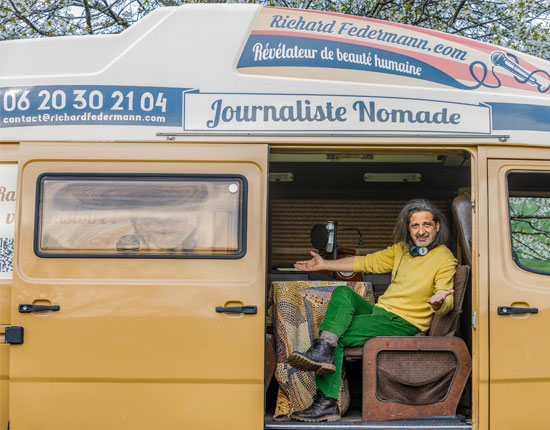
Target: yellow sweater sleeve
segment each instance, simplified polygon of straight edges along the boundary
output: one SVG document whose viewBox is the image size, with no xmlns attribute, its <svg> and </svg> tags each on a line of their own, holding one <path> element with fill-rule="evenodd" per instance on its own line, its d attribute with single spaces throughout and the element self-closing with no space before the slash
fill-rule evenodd
<svg viewBox="0 0 550 430">
<path fill-rule="evenodd" d="M 387 273 L 393 271 L 396 256 L 399 252 L 400 244 L 395 244 L 383 250 L 362 256 L 355 256 L 353 270 L 354 272 L 373 273 Z"/>
</svg>

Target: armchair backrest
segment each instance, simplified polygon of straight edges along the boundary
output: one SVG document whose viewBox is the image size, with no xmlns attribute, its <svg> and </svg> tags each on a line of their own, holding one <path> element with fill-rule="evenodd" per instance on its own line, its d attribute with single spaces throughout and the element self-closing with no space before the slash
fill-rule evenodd
<svg viewBox="0 0 550 430">
<path fill-rule="evenodd" d="M 454 290 L 453 299 L 454 303 L 453 308 L 450 312 L 445 315 L 440 315 L 434 314 L 431 326 L 428 335 L 431 336 L 451 336 L 455 334 L 459 321 L 462 310 L 465 292 L 469 277 L 470 271 L 470 265 L 457 265 L 454 281 Z"/>
<path fill-rule="evenodd" d="M 452 210 L 453 218 L 457 231 L 460 244 L 465 258 L 468 265 L 472 266 L 472 210 L 471 197 L 466 194 L 461 194 L 454 198 L 452 202 Z"/>
</svg>

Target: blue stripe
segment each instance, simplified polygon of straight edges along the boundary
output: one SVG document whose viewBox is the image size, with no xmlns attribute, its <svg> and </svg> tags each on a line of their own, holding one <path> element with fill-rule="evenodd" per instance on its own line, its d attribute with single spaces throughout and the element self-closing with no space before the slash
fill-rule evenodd
<svg viewBox="0 0 550 430">
<path fill-rule="evenodd" d="M 466 86 L 443 71 L 434 67 L 427 63 L 409 56 L 382 49 L 341 42 L 289 36 L 253 35 L 249 38 L 238 63 L 237 68 L 259 67 L 314 67 L 359 70 L 404 76 L 438 83 L 452 87 L 467 90 L 472 88 Z M 283 46 L 287 49 L 295 49 L 317 50 L 313 58 L 255 58 L 254 47 L 258 43 L 264 47 L 268 45 L 271 50 Z M 375 57 L 384 62 L 392 62 L 389 64 L 399 64 L 403 67 L 420 69 L 419 75 L 391 69 L 380 65 L 380 61 L 375 61 Z M 339 59 L 337 55 L 338 51 L 358 57 L 368 56 L 371 60 L 370 64 L 363 64 Z M 321 58 L 321 51 L 332 52 L 334 58 Z"/>
</svg>

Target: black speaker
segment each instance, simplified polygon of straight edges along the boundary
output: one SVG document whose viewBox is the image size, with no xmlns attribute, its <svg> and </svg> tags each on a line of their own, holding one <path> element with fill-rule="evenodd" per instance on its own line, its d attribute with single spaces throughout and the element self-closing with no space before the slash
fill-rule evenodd
<svg viewBox="0 0 550 430">
<path fill-rule="evenodd" d="M 329 238 L 329 233 L 324 224 L 315 224 L 311 230 L 311 243 L 314 248 L 318 250 L 325 249 Z"/>
</svg>

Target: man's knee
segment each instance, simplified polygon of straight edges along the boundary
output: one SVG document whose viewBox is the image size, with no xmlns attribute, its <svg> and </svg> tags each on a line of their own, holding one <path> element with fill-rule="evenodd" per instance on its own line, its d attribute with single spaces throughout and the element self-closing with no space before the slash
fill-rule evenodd
<svg viewBox="0 0 550 430">
<path fill-rule="evenodd" d="M 350 287 L 343 285 L 339 286 L 337 286 L 333 291 L 331 296 L 331 300 L 332 299 L 336 297 L 348 297 L 353 295 L 354 291 Z"/>
</svg>

